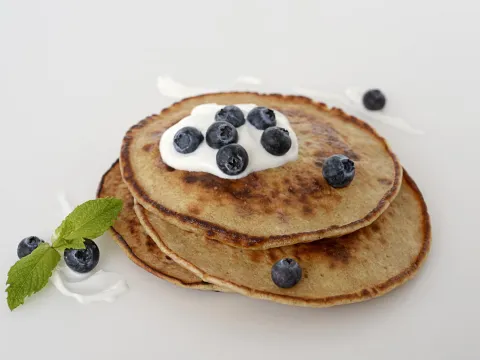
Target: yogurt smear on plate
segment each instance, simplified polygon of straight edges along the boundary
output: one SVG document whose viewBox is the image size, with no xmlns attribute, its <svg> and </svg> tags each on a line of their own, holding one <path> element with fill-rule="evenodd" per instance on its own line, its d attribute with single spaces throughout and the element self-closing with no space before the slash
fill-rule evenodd
<svg viewBox="0 0 480 360">
<path fill-rule="evenodd" d="M 85 304 L 102 301 L 112 302 L 128 290 L 128 286 L 125 280 L 119 275 L 115 273 L 102 270 L 94 271 L 84 274 L 77 273 L 68 268 L 62 260 L 52 275 L 50 280 L 60 293 L 66 296 L 74 298 L 80 303 Z"/>
<path fill-rule="evenodd" d="M 65 296 L 75 298 L 79 303 L 86 304 L 103 301 L 108 302 L 113 302 L 120 296 L 127 292 L 129 288 L 125 279 L 120 274 L 95 269 L 88 273 L 81 274 L 74 271 L 69 268 L 62 259 L 54 271 L 49 281 L 54 285 L 59 292 Z M 73 209 L 66 197 L 65 193 L 61 192 L 56 196 L 64 213 L 66 217 Z"/>
</svg>

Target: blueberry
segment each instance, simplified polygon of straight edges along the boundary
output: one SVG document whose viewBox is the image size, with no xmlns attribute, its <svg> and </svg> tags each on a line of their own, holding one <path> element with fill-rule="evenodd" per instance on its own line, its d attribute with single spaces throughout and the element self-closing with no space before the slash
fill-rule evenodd
<svg viewBox="0 0 480 360">
<path fill-rule="evenodd" d="M 354 162 L 347 157 L 343 155 L 338 154 L 330 157 L 325 160 L 323 166 L 323 175 L 325 179 L 329 185 L 335 188 L 341 188 L 346 186 L 350 184 L 353 179 L 355 175 L 355 166 Z"/>
<path fill-rule="evenodd" d="M 17 254 L 19 258 L 22 258 L 30 254 L 37 248 L 40 243 L 44 243 L 44 241 L 39 238 L 35 236 L 31 236 L 22 240 L 18 245 L 17 250 Z"/>
<path fill-rule="evenodd" d="M 276 125 L 276 119 L 274 111 L 265 107 L 256 107 L 249 112 L 247 116 L 247 120 L 255 127 L 260 130 L 264 130 L 268 128 Z"/>
<path fill-rule="evenodd" d="M 366 108 L 370 110 L 374 110 L 374 111 L 383 109 L 386 103 L 386 99 L 384 95 L 380 90 L 376 89 L 373 89 L 366 92 L 363 97 L 363 103 Z"/>
<path fill-rule="evenodd" d="M 292 142 L 289 133 L 286 129 L 278 127 L 271 127 L 266 129 L 263 133 L 261 137 L 261 143 L 264 148 L 268 152 L 273 155 L 279 156 L 283 155 L 289 151 L 291 147 Z"/>
<path fill-rule="evenodd" d="M 231 144 L 223 147 L 217 152 L 216 159 L 217 164 L 221 171 L 228 175 L 237 175 L 243 172 L 246 168 L 249 160 L 248 155 L 245 149 L 241 146 L 237 144 Z"/>
<path fill-rule="evenodd" d="M 197 129 L 193 127 L 184 127 L 177 132 L 174 137 L 174 146 L 177 152 L 184 154 L 186 154 L 194 152 L 202 142 L 205 139 L 201 132 Z"/>
<path fill-rule="evenodd" d="M 226 145 L 238 142 L 238 134 L 236 129 L 231 123 L 224 121 L 216 121 L 207 129 L 206 136 L 206 141 L 209 146 L 215 149 L 218 149 Z"/>
<path fill-rule="evenodd" d="M 215 121 L 225 121 L 232 124 L 233 126 L 238 127 L 242 126 L 245 122 L 245 118 L 243 113 L 241 109 L 236 106 L 232 105 L 228 106 L 226 106 L 221 109 L 216 113 L 215 117 Z"/>
<path fill-rule="evenodd" d="M 95 242 L 89 239 L 84 239 L 85 249 L 66 249 L 64 252 L 64 259 L 67 266 L 74 271 L 80 273 L 86 273 L 91 271 L 95 268 L 99 261 L 100 252 Z"/>
<path fill-rule="evenodd" d="M 302 276 L 302 269 L 294 259 L 288 258 L 284 258 L 275 263 L 272 268 L 271 272 L 271 276 L 272 280 L 278 287 L 283 288 L 290 288 L 294 286 L 301 280 Z"/>
</svg>

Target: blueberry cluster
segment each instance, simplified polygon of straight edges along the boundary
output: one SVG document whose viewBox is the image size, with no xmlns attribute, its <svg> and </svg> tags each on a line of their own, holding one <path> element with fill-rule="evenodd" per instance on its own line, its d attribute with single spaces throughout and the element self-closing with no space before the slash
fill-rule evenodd
<svg viewBox="0 0 480 360">
<path fill-rule="evenodd" d="M 246 119 L 241 109 L 233 105 L 229 105 L 224 107 L 217 112 L 213 123 L 207 130 L 205 136 L 197 129 L 193 127 L 184 127 L 177 132 L 174 137 L 174 147 L 178 153 L 186 154 L 194 152 L 205 139 L 209 147 L 218 150 L 216 157 L 217 166 L 225 174 L 233 176 L 242 173 L 247 167 L 249 160 L 248 153 L 241 145 L 237 144 L 239 139 L 237 128 L 244 125 L 247 121 L 257 129 L 263 131 L 260 142 L 266 151 L 275 156 L 281 156 L 285 154 L 290 150 L 292 142 L 289 133 L 286 129 L 282 128 L 276 126 L 276 119 L 274 111 L 265 107 L 256 107 L 249 112 Z"/>
</svg>

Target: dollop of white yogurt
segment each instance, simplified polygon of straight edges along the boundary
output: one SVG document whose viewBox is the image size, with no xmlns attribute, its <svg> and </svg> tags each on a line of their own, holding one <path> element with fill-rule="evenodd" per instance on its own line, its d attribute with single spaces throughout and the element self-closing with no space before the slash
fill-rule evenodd
<svg viewBox="0 0 480 360">
<path fill-rule="evenodd" d="M 175 134 L 184 127 L 189 126 L 197 128 L 205 137 L 207 130 L 215 121 L 215 114 L 226 105 L 211 103 L 196 106 L 189 115 L 165 131 L 161 138 L 159 147 L 161 156 L 164 163 L 178 170 L 205 172 L 227 179 L 238 179 L 246 176 L 251 173 L 281 166 L 298 158 L 298 141 L 287 117 L 274 109 L 277 126 L 286 129 L 289 133 L 291 140 L 291 147 L 287 153 L 281 156 L 276 156 L 269 153 L 263 148 L 260 141 L 263 131 L 257 129 L 246 120 L 244 125 L 237 128 L 238 136 L 238 144 L 242 146 L 248 154 L 248 165 L 242 173 L 234 176 L 227 175 L 220 170 L 216 162 L 217 149 L 210 148 L 205 139 L 193 153 L 183 154 L 176 151 L 173 144 Z M 236 104 L 242 111 L 246 119 L 249 112 L 258 105 L 252 104 Z"/>
<path fill-rule="evenodd" d="M 64 295 L 75 299 L 82 304 L 86 304 L 103 301 L 110 302 L 114 301 L 129 289 L 125 280 L 118 274 L 101 270 L 85 274 L 76 273 L 66 266 L 64 262 L 62 261 L 51 276 L 50 280 L 57 290 Z"/>
</svg>

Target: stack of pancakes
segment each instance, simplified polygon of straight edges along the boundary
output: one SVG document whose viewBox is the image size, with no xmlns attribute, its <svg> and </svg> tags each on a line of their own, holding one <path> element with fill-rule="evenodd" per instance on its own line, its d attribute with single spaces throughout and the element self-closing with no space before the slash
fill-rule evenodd
<svg viewBox="0 0 480 360">
<path fill-rule="evenodd" d="M 303 97 L 246 93 L 216 93 L 185 99 L 133 126 L 124 137 L 119 161 L 115 162 L 102 179 L 98 192 L 98 197 L 116 197 L 124 200 L 124 207 L 112 230 L 114 238 L 134 263 L 159 277 L 180 286 L 200 289 L 236 292 L 247 296 L 295 305 L 321 307 L 366 300 L 386 293 L 414 276 L 425 259 L 430 247 L 430 222 L 425 202 L 416 184 L 404 170 L 386 142 L 367 124 L 341 111 Z M 164 131 L 188 115 L 196 105 L 212 102 L 226 105 L 248 103 L 275 109 L 288 117 L 299 141 L 299 159 L 280 167 L 254 173 L 237 180 L 222 179 L 208 173 L 175 170 L 164 163 L 159 152 L 159 141 Z M 355 162 L 356 176 L 348 187 L 336 189 L 328 185 L 322 175 L 323 160 L 334 154 L 344 154 Z M 286 289 L 278 287 L 271 279 L 271 267 L 282 258 L 294 258 L 303 270 L 303 277 L 296 286 Z"/>
</svg>

